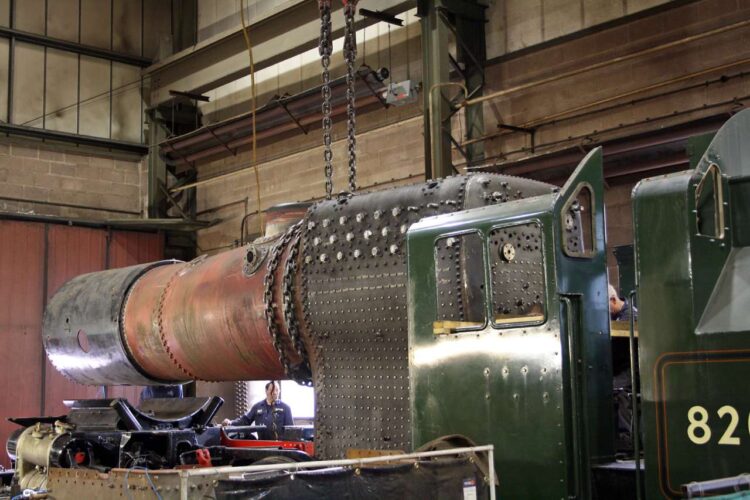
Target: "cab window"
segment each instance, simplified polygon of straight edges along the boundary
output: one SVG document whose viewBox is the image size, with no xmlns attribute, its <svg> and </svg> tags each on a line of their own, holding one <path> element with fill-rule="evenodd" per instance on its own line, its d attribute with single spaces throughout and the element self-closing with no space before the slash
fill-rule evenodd
<svg viewBox="0 0 750 500">
<path fill-rule="evenodd" d="M 493 325 L 499 327 L 509 327 L 544 323 L 546 313 L 545 298 L 545 283 L 542 236 L 542 227 L 537 221 L 505 227 L 495 228 L 490 232 L 488 241 L 491 283 L 491 293 L 493 317 Z"/>
<path fill-rule="evenodd" d="M 724 235 L 724 209 L 721 172 L 716 164 L 712 163 L 706 171 L 698 185 L 695 192 L 696 217 L 698 234 L 702 236 L 719 239 L 723 239 Z"/>
<path fill-rule="evenodd" d="M 448 334 L 484 328 L 486 321 L 485 286 L 483 239 L 479 233 L 473 232 L 439 238 L 435 245 L 435 257 L 437 304 L 436 319 L 433 326 L 434 334 Z"/>
<path fill-rule="evenodd" d="M 594 199 L 591 187 L 587 183 L 582 183 L 566 203 L 561 214 L 562 240 L 564 253 L 571 257 L 578 257 L 591 258 L 595 253 Z"/>
</svg>

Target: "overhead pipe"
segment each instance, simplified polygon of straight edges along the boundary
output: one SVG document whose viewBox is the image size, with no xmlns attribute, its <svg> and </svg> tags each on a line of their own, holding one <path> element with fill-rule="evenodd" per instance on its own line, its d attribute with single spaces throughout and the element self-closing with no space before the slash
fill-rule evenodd
<svg viewBox="0 0 750 500">
<path fill-rule="evenodd" d="M 458 104 L 459 108 L 481 103 L 514 93 L 557 81 L 584 73 L 631 60 L 642 56 L 660 52 L 667 49 L 672 48 L 737 29 L 750 26 L 750 20 L 746 20 L 726 26 L 687 37 L 678 40 L 610 59 L 581 68 L 558 74 L 545 78 L 498 91 L 475 98 L 466 100 Z"/>
<path fill-rule="evenodd" d="M 298 113 L 297 121 L 302 125 L 308 122 L 301 119 L 320 109 L 320 87 L 315 87 L 295 95 L 279 99 L 256 110 L 256 114 L 263 119 L 255 139 L 272 136 L 273 134 L 261 135 L 269 130 L 275 130 L 279 133 L 299 127 L 298 123 L 290 119 L 288 113 Z M 209 148 L 214 155 L 222 150 L 231 149 L 238 139 L 222 142 L 220 135 L 239 133 L 251 127 L 252 119 L 249 115 L 231 118 L 220 123 L 208 125 L 185 135 L 163 141 L 159 146 L 162 152 L 169 154 L 173 153 L 180 156 L 172 161 L 176 164 L 184 164 L 195 160 L 189 159 L 196 152 L 184 154 L 185 149 L 209 142 L 213 144 L 218 141 L 223 143 Z M 358 70 L 360 84 L 356 91 L 356 98 L 362 99 L 373 97 L 382 102 L 380 96 L 385 90 L 381 82 L 388 77 L 388 69 L 382 68 L 376 71 L 367 68 Z M 332 81 L 332 89 L 342 88 L 345 82 L 344 77 Z M 334 100 L 343 99 L 343 93 Z M 247 132 L 242 136 L 250 136 Z M 197 158 L 202 158 L 209 155 L 204 155 Z M 370 86 L 377 85 L 377 89 Z"/>
<path fill-rule="evenodd" d="M 571 108 L 526 122 L 515 128 L 522 129 L 534 129 L 563 118 L 577 118 L 587 115 L 584 113 L 575 115 L 575 113 L 607 104 L 623 99 L 678 83 L 746 64 L 750 64 L 750 58 L 745 58 L 740 60 L 702 70 L 654 84 L 642 87 L 626 92 Z M 489 140 L 512 133 L 506 129 L 474 139 L 462 142 L 460 147 L 465 147 L 472 144 Z M 673 91 L 655 96 L 667 95 L 676 92 Z M 631 104 L 635 101 L 630 101 L 621 105 Z M 707 83 L 701 82 L 700 87 Z M 686 90 L 682 88 L 677 91 Z"/>
<path fill-rule="evenodd" d="M 229 141 L 223 144 L 200 150 L 194 153 L 185 155 L 178 160 L 175 164 L 190 164 L 194 162 L 220 153 L 229 149 L 239 148 L 250 143 L 250 136 L 243 136 L 243 137 Z M 262 140 L 298 128 L 298 124 L 290 122 L 256 133 L 256 140 Z M 307 125 L 319 122 L 322 118 L 322 114 L 318 113 L 300 118 L 299 121 L 302 125 Z M 376 96 L 370 96 L 358 99 L 358 108 L 363 108 L 380 101 Z M 346 112 L 346 103 L 331 109 L 331 115 L 334 117 L 340 116 Z M 180 190 L 187 189 L 183 185 Z M 194 184 L 189 187 L 194 187 Z"/>
</svg>

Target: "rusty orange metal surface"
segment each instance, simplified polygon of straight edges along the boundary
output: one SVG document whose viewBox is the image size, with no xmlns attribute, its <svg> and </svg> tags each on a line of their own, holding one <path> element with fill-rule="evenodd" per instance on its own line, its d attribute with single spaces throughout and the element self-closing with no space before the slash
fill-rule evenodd
<svg viewBox="0 0 750 500">
<path fill-rule="evenodd" d="M 122 327 L 123 339 L 127 350 L 142 370 L 152 378 L 167 381 L 180 381 L 186 378 L 182 372 L 175 363 L 171 361 L 160 337 L 159 332 L 158 303 L 166 285 L 175 274 L 186 265 L 182 263 L 155 267 L 134 284 L 123 307 L 123 316 Z"/>
<path fill-rule="evenodd" d="M 264 314 L 265 306 L 263 301 L 265 265 L 249 277 L 242 272 L 246 248 L 239 248 L 209 257 L 199 258 L 189 263 L 168 265 L 151 270 L 136 282 L 125 307 L 123 321 L 126 343 L 134 359 L 151 377 L 172 381 L 195 379 L 211 381 L 275 379 L 284 377 L 284 371 L 273 343 Z"/>
<path fill-rule="evenodd" d="M 116 230 L 111 232 L 109 251 L 109 268 L 116 268 L 160 260 L 164 258 L 165 237 L 164 233 L 144 233 L 132 231 L 122 231 Z M 138 404 L 142 387 L 138 386 L 109 386 L 106 396 L 111 398 L 124 397 L 132 403 Z"/>
<path fill-rule="evenodd" d="M 265 211 L 265 236 L 272 236 L 279 235 L 304 217 L 311 203 L 302 203 L 289 203 L 277 205 L 271 207 Z"/>
</svg>

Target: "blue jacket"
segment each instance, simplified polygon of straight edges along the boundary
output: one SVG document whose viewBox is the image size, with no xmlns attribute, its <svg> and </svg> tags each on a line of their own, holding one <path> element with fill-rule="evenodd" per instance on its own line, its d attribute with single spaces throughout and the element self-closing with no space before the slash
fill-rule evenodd
<svg viewBox="0 0 750 500">
<path fill-rule="evenodd" d="M 259 439 L 268 440 L 277 440 L 282 432 L 284 427 L 290 425 L 294 425 L 291 410 L 289 406 L 277 399 L 271 406 L 265 399 L 255 404 L 245 415 L 231 421 L 231 424 L 237 426 L 249 426 L 254 424 L 260 426 L 265 426 L 267 430 L 258 432 Z"/>
</svg>

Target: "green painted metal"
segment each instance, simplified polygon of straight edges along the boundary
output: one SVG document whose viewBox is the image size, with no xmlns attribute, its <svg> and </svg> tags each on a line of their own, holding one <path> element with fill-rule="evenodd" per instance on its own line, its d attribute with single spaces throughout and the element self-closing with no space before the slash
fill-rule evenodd
<svg viewBox="0 0 750 500">
<path fill-rule="evenodd" d="M 687 151 L 690 161 L 690 168 L 693 169 L 698 165 L 711 142 L 715 136 L 714 132 L 704 134 L 692 137 L 688 140 L 687 147 Z"/>
<path fill-rule="evenodd" d="M 409 283 L 409 357 L 414 447 L 446 434 L 463 434 L 477 442 L 495 445 L 495 465 L 499 481 L 498 494 L 506 498 L 591 498 L 591 465 L 612 460 L 613 426 L 611 388 L 611 358 L 608 326 L 601 158 L 599 148 L 588 155 L 560 192 L 426 219 L 412 226 L 407 235 Z M 489 254 L 498 250 L 488 244 L 488 236 L 495 228 L 538 227 L 542 237 L 545 317 L 542 324 L 524 323 L 514 327 L 496 327 L 488 320 L 478 330 L 436 335 L 432 327 L 437 315 L 436 241 L 447 236 L 476 233 L 484 240 L 484 283 L 491 283 Z M 590 186 L 593 194 L 594 247 L 589 258 L 570 257 L 561 250 L 564 233 L 564 208 L 581 185 Z M 491 286 L 484 286 L 485 317 L 493 317 Z"/>
<path fill-rule="evenodd" d="M 750 377 L 750 335 L 750 320 L 743 305 L 750 303 L 747 286 L 736 285 L 750 281 L 750 253 L 746 251 L 750 199 L 747 195 L 747 179 L 750 175 L 750 112 L 744 111 L 731 118 L 715 136 L 693 170 L 645 180 L 638 184 L 633 194 L 636 266 L 639 312 L 640 367 L 645 435 L 646 485 L 648 498 L 680 498 L 680 486 L 688 482 L 722 478 L 746 472 L 750 456 L 750 402 L 739 385 Z M 713 218 L 722 212 L 724 220 L 713 229 Z M 721 179 L 712 186 L 712 173 L 718 168 Z M 735 314 L 744 309 L 745 316 Z"/>
</svg>

